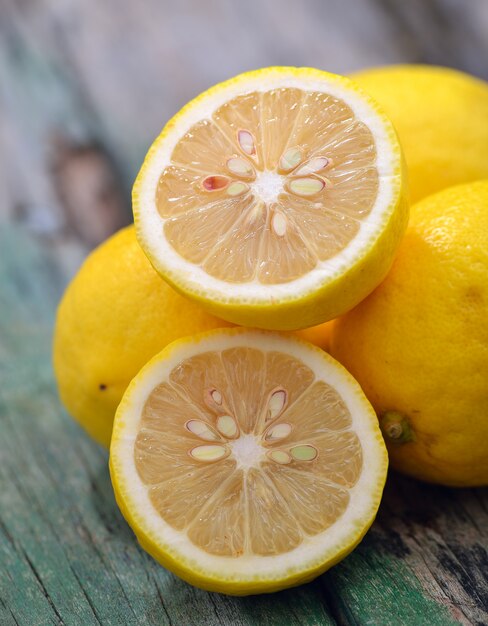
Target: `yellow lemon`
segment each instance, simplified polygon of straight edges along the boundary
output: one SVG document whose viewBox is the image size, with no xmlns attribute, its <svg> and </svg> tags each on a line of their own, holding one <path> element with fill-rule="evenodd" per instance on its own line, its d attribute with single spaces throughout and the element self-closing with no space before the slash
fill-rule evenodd
<svg viewBox="0 0 488 626">
<path fill-rule="evenodd" d="M 334 322 L 331 339 L 331 352 L 358 380 L 378 413 L 393 467 L 421 479 L 456 486 L 488 485 L 488 198 L 488 180 L 450 188 L 426 198 L 412 208 L 410 224 L 392 269 L 385 281 L 355 309 Z"/>
<path fill-rule="evenodd" d="M 407 222 L 401 150 L 391 123 L 378 106 L 349 79 L 315 69 L 276 67 L 246 73 L 209 89 L 182 109 L 166 126 L 149 150 L 133 189 L 133 204 L 138 240 L 158 272 L 180 292 L 201 303 L 211 313 L 238 324 L 283 330 L 303 328 L 321 323 L 340 315 L 363 299 L 386 275 Z"/>
<path fill-rule="evenodd" d="M 398 133 L 405 155 L 408 168 L 411 197 L 413 202 L 444 188 L 488 177 L 488 84 L 467 74 L 447 68 L 416 65 L 400 65 L 367 70 L 353 75 L 354 80 L 382 106 L 392 121 Z"/>
<path fill-rule="evenodd" d="M 223 326 L 224 322 L 208 314 L 197 305 L 176 293 L 155 271 L 138 245 L 132 225 L 113 236 L 90 255 L 66 291 L 58 310 L 54 342 L 54 364 L 60 395 L 70 414 L 101 444 L 109 446 L 115 411 L 129 382 L 149 359 L 172 341 L 189 334 Z M 297 333 L 322 347 L 326 347 L 329 335 L 328 328 L 323 325 Z"/>
<path fill-rule="evenodd" d="M 327 351 L 329 351 L 329 344 L 334 321 L 333 320 L 308 328 L 297 331 L 293 333 L 300 338 L 310 342 Z"/>
<path fill-rule="evenodd" d="M 311 580 L 346 556 L 359 542 L 374 519 L 380 501 L 387 470 L 387 454 L 375 414 L 356 381 L 325 352 L 308 343 L 284 335 L 240 329 L 222 329 L 179 340 L 154 357 L 131 382 L 117 411 L 110 451 L 110 471 L 117 502 L 142 546 L 160 563 L 194 585 L 213 591 L 240 595 L 274 591 Z"/>
</svg>

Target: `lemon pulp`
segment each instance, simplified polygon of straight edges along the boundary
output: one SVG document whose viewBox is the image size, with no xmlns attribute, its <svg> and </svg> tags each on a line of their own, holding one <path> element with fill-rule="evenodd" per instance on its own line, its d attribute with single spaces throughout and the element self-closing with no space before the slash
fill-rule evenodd
<svg viewBox="0 0 488 626">
<path fill-rule="evenodd" d="M 282 352 L 267 353 L 253 348 L 239 347 L 217 352 L 208 352 L 185 360 L 171 372 L 169 381 L 159 385 L 151 392 L 144 406 L 134 450 L 136 467 L 142 481 L 148 488 L 151 502 L 165 521 L 178 530 L 184 530 L 193 543 L 209 553 L 236 557 L 243 554 L 271 555 L 291 550 L 308 537 L 324 530 L 340 517 L 349 502 L 348 490 L 357 482 L 362 466 L 361 443 L 352 429 L 350 413 L 337 392 L 323 381 L 314 381 L 313 372 L 302 362 Z"/>
<path fill-rule="evenodd" d="M 241 283 L 252 281 L 265 284 L 283 283 L 299 278 L 346 247 L 357 234 L 362 220 L 369 215 L 379 192 L 375 142 L 372 133 L 343 100 L 326 93 L 290 88 L 282 88 L 267 91 L 247 93 L 231 99 L 206 118 L 192 126 L 179 141 L 172 152 L 171 161 L 161 174 L 156 194 L 157 211 L 164 222 L 164 234 L 171 246 L 186 260 L 201 267 L 209 275 L 228 282 Z"/>
</svg>

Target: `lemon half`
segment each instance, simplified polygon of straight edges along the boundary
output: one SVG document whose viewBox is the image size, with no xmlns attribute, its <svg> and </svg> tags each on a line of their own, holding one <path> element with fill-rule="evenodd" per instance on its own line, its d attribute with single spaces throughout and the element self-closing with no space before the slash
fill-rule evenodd
<svg viewBox="0 0 488 626">
<path fill-rule="evenodd" d="M 180 292 L 199 301 L 213 314 L 238 324 L 283 330 L 309 327 L 336 317 L 362 300 L 385 277 L 407 222 L 401 150 L 391 123 L 375 103 L 347 78 L 309 68 L 274 67 L 247 73 L 211 88 L 184 107 L 166 126 L 149 151 L 133 188 L 133 204 L 138 240 L 157 271 Z"/>
<path fill-rule="evenodd" d="M 174 342 L 147 364 L 130 385 L 117 411 L 110 451 L 110 469 L 117 502 L 143 547 L 167 568 L 194 585 L 214 591 L 239 595 L 274 591 L 312 579 L 348 554 L 359 542 L 374 519 L 380 500 L 388 468 L 386 451 L 374 411 L 353 378 L 325 352 L 305 342 L 271 333 L 225 328 Z"/>
</svg>

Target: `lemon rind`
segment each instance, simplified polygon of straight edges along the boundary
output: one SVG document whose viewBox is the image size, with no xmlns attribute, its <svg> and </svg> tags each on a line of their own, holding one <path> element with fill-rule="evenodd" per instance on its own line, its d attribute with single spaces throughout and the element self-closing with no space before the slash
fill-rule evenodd
<svg viewBox="0 0 488 626">
<path fill-rule="evenodd" d="M 310 68 L 272 67 L 243 74 L 211 88 L 190 102 L 170 120 L 149 150 L 134 185 L 133 192 L 133 208 L 138 239 L 156 270 L 178 291 L 199 301 L 211 311 L 231 321 L 240 322 L 238 309 L 249 309 L 253 321 L 269 314 L 269 307 L 277 303 L 281 306 L 300 305 L 311 296 L 319 297 L 329 291 L 353 267 L 370 254 L 388 225 L 397 214 L 405 215 L 402 155 L 396 134 L 390 122 L 375 103 L 347 78 Z M 259 91 L 286 86 L 322 91 L 343 98 L 360 119 L 366 120 L 376 140 L 380 141 L 381 149 L 377 150 L 377 164 L 380 186 L 377 202 L 370 215 L 362 224 L 358 234 L 342 252 L 332 259 L 321 263 L 304 276 L 288 283 L 270 286 L 256 283 L 231 284 L 208 275 L 203 269 L 183 259 L 162 236 L 164 220 L 158 214 L 155 202 L 155 192 L 161 172 L 168 163 L 173 149 L 180 137 L 195 123 L 206 116 L 227 100 L 251 89 Z M 323 313 L 311 319 L 307 318 L 300 326 L 304 327 L 325 320 Z M 297 327 L 294 323 L 278 327 L 283 329 Z M 401 219 L 402 225 L 406 226 L 406 219 Z"/>
</svg>

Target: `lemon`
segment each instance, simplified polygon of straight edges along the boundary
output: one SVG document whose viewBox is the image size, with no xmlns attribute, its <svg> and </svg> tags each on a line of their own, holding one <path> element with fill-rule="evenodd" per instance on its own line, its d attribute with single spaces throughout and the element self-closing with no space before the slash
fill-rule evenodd
<svg viewBox="0 0 488 626">
<path fill-rule="evenodd" d="M 447 68 L 416 65 L 399 65 L 368 70 L 353 75 L 354 80 L 382 106 L 392 121 L 398 133 L 405 155 L 408 168 L 411 198 L 414 202 L 444 188 L 488 177 L 488 84 L 467 74 Z"/>
<path fill-rule="evenodd" d="M 148 360 L 172 341 L 189 334 L 222 326 L 226 323 L 208 314 L 197 305 L 181 296 L 165 283 L 152 267 L 137 242 L 132 225 L 113 236 L 90 255 L 66 291 L 58 310 L 54 342 L 54 364 L 60 395 L 70 414 L 100 443 L 108 447 L 116 409 L 129 382 Z M 303 337 L 322 347 L 326 347 L 330 331 L 325 324 L 298 332 Z"/>
<path fill-rule="evenodd" d="M 309 581 L 348 554 L 361 540 L 377 512 L 386 476 L 387 454 L 374 411 L 354 379 L 326 353 L 308 343 L 277 334 L 239 329 L 222 329 L 179 340 L 154 357 L 131 382 L 117 411 L 110 451 L 110 471 L 117 502 L 142 546 L 159 562 L 190 583 L 208 590 L 240 595 L 272 591 Z"/>
<path fill-rule="evenodd" d="M 237 324 L 284 330 L 315 326 L 344 312 L 364 298 L 385 276 L 407 222 L 401 151 L 394 130 L 383 112 L 347 78 L 314 69 L 277 67 L 246 73 L 209 89 L 182 109 L 163 130 L 150 149 L 133 188 L 133 204 L 138 240 L 158 272 L 179 291 L 200 303 L 212 313 Z"/>
<path fill-rule="evenodd" d="M 294 335 L 319 347 L 329 352 L 329 346 L 331 334 L 333 326 L 333 320 L 320 324 L 319 325 L 293 332 Z"/>
<path fill-rule="evenodd" d="M 331 339 L 331 351 L 358 380 L 378 413 L 393 468 L 421 479 L 456 486 L 488 485 L 488 321 L 487 314 L 488 292 L 488 180 L 447 189 L 422 200 L 412 208 L 410 225 L 392 269 L 385 281 L 355 309 L 334 322 Z"/>
</svg>

